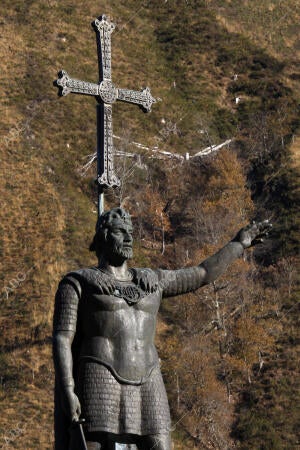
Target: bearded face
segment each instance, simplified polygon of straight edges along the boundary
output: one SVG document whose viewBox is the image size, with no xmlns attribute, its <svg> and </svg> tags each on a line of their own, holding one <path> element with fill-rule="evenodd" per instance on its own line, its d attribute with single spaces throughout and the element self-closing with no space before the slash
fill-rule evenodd
<svg viewBox="0 0 300 450">
<path fill-rule="evenodd" d="M 107 231 L 106 244 L 107 244 L 106 251 L 107 256 L 110 256 L 119 258 L 128 259 L 132 258 L 133 254 L 132 244 L 133 244 L 132 230 L 132 226 L 128 225 L 125 225 L 121 227 L 114 227 Z"/>
<path fill-rule="evenodd" d="M 127 259 L 131 259 L 133 255 L 132 245 L 130 246 L 126 245 L 126 247 L 123 243 L 123 245 L 117 242 L 116 241 L 112 250 L 112 254 L 115 256 L 120 256 L 123 258 Z"/>
</svg>

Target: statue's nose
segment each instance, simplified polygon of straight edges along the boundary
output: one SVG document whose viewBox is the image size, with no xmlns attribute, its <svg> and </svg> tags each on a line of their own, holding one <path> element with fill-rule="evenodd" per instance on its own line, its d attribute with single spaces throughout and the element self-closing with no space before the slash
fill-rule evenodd
<svg viewBox="0 0 300 450">
<path fill-rule="evenodd" d="M 130 234 L 126 234 L 124 238 L 124 242 L 127 243 L 132 243 L 133 239 L 131 235 Z"/>
</svg>

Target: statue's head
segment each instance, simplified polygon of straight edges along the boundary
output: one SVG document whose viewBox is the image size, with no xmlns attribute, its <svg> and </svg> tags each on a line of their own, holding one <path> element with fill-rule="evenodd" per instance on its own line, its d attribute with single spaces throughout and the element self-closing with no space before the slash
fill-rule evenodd
<svg viewBox="0 0 300 450">
<path fill-rule="evenodd" d="M 133 231 L 131 217 L 123 208 L 114 208 L 109 211 L 102 214 L 97 221 L 96 232 L 93 241 L 90 246 L 90 251 L 95 251 L 98 258 L 104 256 L 107 258 L 117 258 L 130 259 L 133 255 L 132 245 L 133 241 L 132 234 Z"/>
</svg>

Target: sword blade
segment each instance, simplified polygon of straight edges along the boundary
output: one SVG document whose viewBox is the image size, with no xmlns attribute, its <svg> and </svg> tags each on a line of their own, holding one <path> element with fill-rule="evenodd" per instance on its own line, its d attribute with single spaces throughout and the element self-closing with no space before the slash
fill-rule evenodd
<svg viewBox="0 0 300 450">
<path fill-rule="evenodd" d="M 70 437 L 69 450 L 88 450 L 82 426 L 83 420 L 80 420 L 73 422 L 70 428 Z"/>
</svg>

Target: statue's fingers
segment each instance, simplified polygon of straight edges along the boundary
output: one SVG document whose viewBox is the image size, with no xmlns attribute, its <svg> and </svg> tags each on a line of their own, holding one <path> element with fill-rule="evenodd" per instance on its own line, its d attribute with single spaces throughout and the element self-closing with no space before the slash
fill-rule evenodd
<svg viewBox="0 0 300 450">
<path fill-rule="evenodd" d="M 268 229 L 265 229 L 261 234 L 265 237 L 269 235 L 270 231 L 269 227 Z"/>
<path fill-rule="evenodd" d="M 255 239 L 259 239 L 257 240 L 263 239 L 267 237 L 269 233 L 268 234 L 268 230 L 264 230 L 260 232 L 260 234 L 259 232 L 255 238 Z"/>
<path fill-rule="evenodd" d="M 272 227 L 272 225 L 268 219 L 267 219 L 263 221 L 258 224 L 259 225 L 258 227 L 260 231 L 270 230 Z"/>
<path fill-rule="evenodd" d="M 146 280 L 142 278 L 141 277 L 138 281 L 138 285 L 140 285 L 143 290 L 146 290 L 147 288 Z"/>
<path fill-rule="evenodd" d="M 71 414 L 71 420 L 74 421 L 78 421 L 79 419 L 80 413 L 78 411 L 78 404 L 77 402 L 75 407 L 73 406 Z"/>
<path fill-rule="evenodd" d="M 112 291 L 112 287 L 111 283 L 107 282 L 105 286 L 103 288 L 103 293 L 106 294 L 110 294 Z"/>
<path fill-rule="evenodd" d="M 151 288 L 151 284 L 149 280 L 147 280 L 147 282 L 145 284 L 144 288 L 145 292 L 149 292 Z"/>
<path fill-rule="evenodd" d="M 260 235 L 264 236 L 265 237 L 269 235 L 272 229 L 272 226 L 268 226 L 266 227 L 262 230 L 260 231 Z"/>
<path fill-rule="evenodd" d="M 153 277 L 152 282 L 150 287 L 151 291 L 151 292 L 155 292 L 156 290 L 158 285 L 157 280 L 155 277 Z"/>
<path fill-rule="evenodd" d="M 260 244 L 264 242 L 264 239 L 259 237 L 260 238 L 256 238 L 252 241 L 252 245 L 255 245 Z"/>
<path fill-rule="evenodd" d="M 263 230 L 264 229 L 267 227 L 268 227 L 269 223 L 269 221 L 267 220 L 265 220 L 261 222 L 258 224 L 259 229 Z"/>
<path fill-rule="evenodd" d="M 74 422 L 78 420 L 78 416 L 76 412 L 75 412 L 71 414 L 71 421 Z"/>
<path fill-rule="evenodd" d="M 154 280 L 153 276 L 151 275 L 149 275 L 147 282 L 148 280 L 148 287 L 147 285 L 148 290 L 149 292 L 152 286 L 153 286 Z"/>
<path fill-rule="evenodd" d="M 115 285 L 111 282 L 109 280 L 106 284 L 105 288 L 103 289 L 105 294 L 108 294 L 109 295 L 113 293 L 115 289 Z"/>
</svg>

